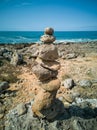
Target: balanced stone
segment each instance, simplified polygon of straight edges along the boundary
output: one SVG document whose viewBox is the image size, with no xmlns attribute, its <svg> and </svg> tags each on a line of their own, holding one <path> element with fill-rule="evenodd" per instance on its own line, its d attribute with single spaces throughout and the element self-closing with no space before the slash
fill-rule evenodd
<svg viewBox="0 0 97 130">
<path fill-rule="evenodd" d="M 53 28 L 47 27 L 44 32 L 44 36 L 43 34 L 40 38 L 40 42 L 41 41 L 44 43 L 53 43 L 56 39 L 54 35 L 53 37 L 54 29 Z"/>
<path fill-rule="evenodd" d="M 54 79 L 50 81 L 45 83 L 40 86 L 41 87 L 45 90 L 50 92 L 55 91 L 57 91 L 60 87 L 60 83 L 59 79 Z"/>
<path fill-rule="evenodd" d="M 46 33 L 44 34 L 53 35 L 54 31 L 54 29 L 50 27 L 46 27 L 48 28 L 45 28 L 44 32 Z"/>
<path fill-rule="evenodd" d="M 46 35 L 48 34 L 41 36 L 40 41 L 44 42 L 45 43 L 53 43 L 55 41 L 55 37 L 51 35 Z"/>
<path fill-rule="evenodd" d="M 32 108 L 34 115 L 36 115 L 42 118 L 45 116 L 41 113 L 42 109 L 45 109 L 50 108 L 50 107 L 52 103 L 55 98 L 54 98 L 56 94 L 57 93 L 54 94 L 53 92 L 53 94 L 44 90 L 41 90 L 37 95 L 35 98 Z"/>
<path fill-rule="evenodd" d="M 55 118 L 58 114 L 58 110 L 60 109 L 60 105 L 57 104 L 56 99 L 57 90 L 58 90 L 60 86 L 60 82 L 57 78 L 58 72 L 59 67 L 60 69 L 60 64 L 55 60 L 58 59 L 58 51 L 57 47 L 52 44 L 44 44 L 39 47 L 39 53 L 37 57 L 36 56 L 36 61 L 33 65 L 32 70 L 33 72 L 36 76 L 42 83 L 40 86 L 41 89 L 36 96 L 34 100 L 34 102 L 32 106 L 32 110 L 34 114 L 35 115 L 42 118 L 51 119 Z M 53 35 L 54 31 L 52 28 L 46 28 L 45 31 L 45 35 L 41 36 L 40 40 L 45 43 L 50 43 L 54 42 L 55 38 Z"/>
<path fill-rule="evenodd" d="M 45 61 L 41 59 L 38 57 L 36 60 L 37 63 L 41 64 L 41 66 L 50 70 L 54 71 L 58 71 L 60 68 L 61 67 L 59 62 L 55 61 Z"/>
<path fill-rule="evenodd" d="M 41 64 L 36 63 L 36 65 L 35 63 L 32 69 L 32 70 L 36 76 L 40 81 L 45 81 L 49 79 L 54 78 L 57 76 L 58 72 L 57 71 L 53 71 L 45 68 L 40 65 Z"/>
<path fill-rule="evenodd" d="M 54 60 L 58 59 L 58 51 L 57 47 L 56 47 L 53 45 L 47 45 L 45 44 L 41 46 L 39 50 L 39 58 L 40 58 L 45 61 L 56 61 Z"/>
</svg>

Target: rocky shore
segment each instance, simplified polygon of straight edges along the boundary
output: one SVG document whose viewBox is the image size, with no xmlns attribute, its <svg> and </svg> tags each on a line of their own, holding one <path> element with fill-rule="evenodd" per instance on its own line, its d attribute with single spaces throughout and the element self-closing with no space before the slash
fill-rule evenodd
<svg viewBox="0 0 97 130">
<path fill-rule="evenodd" d="M 44 44 L 33 43 L 31 44 L 0 44 L 0 130 L 97 130 L 97 70 L 97 42 L 92 42 L 88 43 L 74 43 Z M 36 111 L 36 107 L 38 111 L 43 114 L 42 117 L 34 114 Z M 45 101 L 43 105 L 42 103 L 43 99 Z M 37 105 L 40 103 L 39 107 Z"/>
</svg>

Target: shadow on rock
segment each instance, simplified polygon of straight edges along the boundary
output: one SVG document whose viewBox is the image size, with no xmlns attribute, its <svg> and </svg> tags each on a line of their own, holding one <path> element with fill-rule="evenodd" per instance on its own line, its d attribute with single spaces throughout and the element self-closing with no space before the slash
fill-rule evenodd
<svg viewBox="0 0 97 130">
<path fill-rule="evenodd" d="M 59 113 L 59 114 L 56 118 L 55 120 L 65 120 L 69 119 L 73 117 L 76 117 L 85 119 L 89 119 L 96 118 L 97 116 L 97 108 L 92 109 L 92 108 L 88 106 L 83 108 L 80 107 L 75 105 L 70 106 L 68 109 L 63 108 L 65 109 L 63 113 Z"/>
</svg>

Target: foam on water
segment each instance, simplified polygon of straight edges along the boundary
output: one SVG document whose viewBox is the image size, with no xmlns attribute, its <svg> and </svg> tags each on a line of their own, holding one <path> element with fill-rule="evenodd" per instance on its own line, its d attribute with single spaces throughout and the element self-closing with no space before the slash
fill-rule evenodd
<svg viewBox="0 0 97 130">
<path fill-rule="evenodd" d="M 93 42 L 97 41 L 97 39 L 83 39 L 79 38 L 81 39 L 67 39 L 61 40 L 57 40 L 53 43 L 61 43 L 74 42 L 92 42 L 93 40 Z"/>
</svg>

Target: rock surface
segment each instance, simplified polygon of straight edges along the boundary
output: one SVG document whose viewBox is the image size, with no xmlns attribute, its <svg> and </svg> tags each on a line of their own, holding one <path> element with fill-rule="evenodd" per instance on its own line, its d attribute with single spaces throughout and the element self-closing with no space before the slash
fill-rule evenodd
<svg viewBox="0 0 97 130">
<path fill-rule="evenodd" d="M 91 87 L 92 84 L 90 80 L 82 79 L 84 80 L 79 81 L 79 85 L 83 87 Z"/>
<path fill-rule="evenodd" d="M 22 64 L 23 63 L 23 59 L 22 55 L 19 54 L 15 51 L 12 56 L 11 61 L 10 63 L 15 66 L 18 65 Z"/>
<path fill-rule="evenodd" d="M 21 104 L 17 105 L 16 109 L 19 116 L 25 114 L 26 112 L 26 108 L 24 104 L 23 103 L 19 103 Z"/>
<path fill-rule="evenodd" d="M 45 44 L 41 46 L 39 50 L 39 58 L 40 58 L 45 61 L 56 61 L 54 60 L 58 59 L 58 52 L 57 48 L 53 45 L 45 45 Z"/>
<path fill-rule="evenodd" d="M 53 71 L 45 68 L 40 65 L 40 64 L 37 63 L 33 65 L 35 66 L 32 67 L 33 74 L 34 73 L 40 81 L 45 81 L 49 79 L 54 78 L 57 76 L 57 71 Z"/>
<path fill-rule="evenodd" d="M 40 93 L 36 95 L 38 96 L 36 96 L 34 102 L 32 106 L 33 113 L 39 117 L 44 118 L 45 116 L 46 115 L 42 114 L 42 110 L 45 109 L 50 108 L 54 100 L 54 98 L 56 94 L 56 92 L 48 92 L 44 90 L 43 90 L 39 92 Z M 49 112 L 48 114 L 50 114 Z"/>
<path fill-rule="evenodd" d="M 42 35 L 40 38 L 40 42 L 41 41 L 44 43 L 50 43 L 50 44 L 54 42 L 56 38 L 53 36 L 54 30 L 53 28 L 48 28 L 50 27 L 46 28 L 44 32 L 45 34 L 46 35 Z"/>
<path fill-rule="evenodd" d="M 74 80 L 70 78 L 69 79 L 65 79 L 64 83 L 64 87 L 67 89 L 71 89 L 74 85 Z"/>
<path fill-rule="evenodd" d="M 6 82 L 0 82 L 0 92 L 3 90 L 5 90 L 9 88 L 9 83 L 5 81 Z"/>
<path fill-rule="evenodd" d="M 97 115 L 96 111 L 92 110 L 91 108 L 87 109 L 85 108 L 81 109 L 81 108 L 75 105 L 74 107 L 74 105 L 63 111 L 56 109 L 56 105 L 60 105 L 60 103 L 58 104 L 59 103 L 52 105 L 54 106 L 53 110 L 53 114 L 55 113 L 54 110 L 56 111 L 60 111 L 59 117 L 58 115 L 56 118 L 56 120 L 47 121 L 46 119 L 42 119 L 42 120 L 35 117 L 33 117 L 33 114 L 31 108 L 31 103 L 28 103 L 24 105 L 27 107 L 27 112 L 22 115 L 18 116 L 17 112 L 16 111 L 15 112 L 16 108 L 12 110 L 8 113 L 6 117 L 7 117 L 7 121 L 5 123 L 5 130 L 36 130 L 44 129 L 45 130 L 66 130 L 70 129 L 75 130 L 91 130 L 91 127 L 94 130 L 96 130 L 97 126 L 97 118 L 94 117 Z M 88 111 L 92 111 L 91 112 L 96 114 L 95 116 L 91 115 L 90 116 L 90 117 L 86 114 Z M 44 113 L 46 113 L 46 115 L 50 116 L 52 115 L 47 114 L 45 110 L 44 109 Z M 61 110 L 63 109 L 62 107 Z"/>
<path fill-rule="evenodd" d="M 93 42 L 89 43 L 70 43 L 66 45 L 64 44 L 57 44 L 53 46 L 56 46 L 60 55 L 60 56 L 57 60 L 60 64 L 60 69 L 56 69 L 58 72 L 57 78 L 61 81 L 63 81 L 68 78 L 71 78 L 75 80 L 76 86 L 72 87 L 71 89 L 67 91 L 67 90 L 64 86 L 60 86 L 53 104 L 52 103 L 51 107 L 46 109 L 42 111 L 43 115 L 46 117 L 42 119 L 33 117 L 32 109 L 33 101 L 35 97 L 40 91 L 43 88 L 39 87 L 41 86 L 40 80 L 39 82 L 33 72 L 31 72 L 32 64 L 34 63 L 38 56 L 38 54 L 35 56 L 34 61 L 32 61 L 33 57 L 32 51 L 35 46 L 39 46 L 36 48 L 40 48 L 41 45 L 33 44 L 20 44 L 16 45 L 16 44 L 12 45 L 10 44 L 6 45 L 0 44 L 0 51 L 2 47 L 4 51 L 0 55 L 1 55 L 0 60 L 0 82 L 7 81 L 10 83 L 10 88 L 0 92 L 0 110 L 1 110 L 0 117 L 0 130 L 42 130 L 40 129 L 47 130 L 73 130 L 77 129 L 88 130 L 97 130 L 97 61 L 96 63 L 97 57 L 97 42 Z M 9 54 L 6 52 L 12 52 L 12 53 L 16 50 L 17 50 L 18 54 L 22 54 L 24 58 L 25 62 L 27 62 L 27 64 L 19 66 L 16 66 L 10 65 L 10 60 L 3 58 Z M 18 104 L 22 103 L 23 102 L 26 108 L 26 110 L 23 115 L 18 115 L 16 108 Z M 78 82 L 82 80 L 83 79 L 89 79 L 92 83 L 91 87 L 81 87 Z M 78 54 L 76 59 L 62 59 L 63 54 L 65 57 L 67 54 L 71 54 L 72 53 Z M 54 64 L 53 65 L 45 64 L 43 61 L 44 65 L 44 68 L 52 69 L 51 68 Z M 57 97 L 61 101 L 59 102 L 55 101 Z M 18 82 L 17 83 L 16 77 L 18 78 Z M 63 108 L 59 107 L 63 105 Z M 74 93 L 74 92 L 78 92 L 79 93 Z M 32 101 L 30 104 L 29 101 Z M 58 115 L 55 114 L 58 113 Z M 29 65 L 28 63 L 29 60 Z M 49 81 L 44 81 L 47 82 Z M 72 91 L 73 93 L 70 92 Z"/>
<path fill-rule="evenodd" d="M 46 82 L 41 85 L 41 89 L 42 88 L 47 91 L 52 92 L 53 91 L 57 91 L 58 90 L 60 86 L 60 82 L 59 79 L 53 79 L 50 81 Z"/>
<path fill-rule="evenodd" d="M 40 41 L 41 41 L 45 43 L 53 43 L 54 42 L 56 38 L 54 36 L 50 35 L 43 35 L 42 37 L 41 35 Z"/>
<path fill-rule="evenodd" d="M 52 28 L 47 27 L 46 29 L 45 27 L 44 33 L 49 35 L 53 35 L 54 31 L 54 29 Z"/>
</svg>

